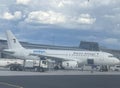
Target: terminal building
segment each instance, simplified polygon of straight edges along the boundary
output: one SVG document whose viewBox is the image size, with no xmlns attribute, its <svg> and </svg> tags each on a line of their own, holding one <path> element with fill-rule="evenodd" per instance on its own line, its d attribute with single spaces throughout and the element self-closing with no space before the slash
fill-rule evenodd
<svg viewBox="0 0 120 88">
<path fill-rule="evenodd" d="M 120 59 L 120 50 L 115 50 L 102 47 L 101 48 L 97 42 L 93 42 L 81 41 L 79 47 L 81 49 L 83 49 L 93 51 L 102 51 L 107 52 L 112 54 L 116 57 Z"/>
<path fill-rule="evenodd" d="M 116 57 L 120 59 L 120 50 L 106 49 L 108 48 L 99 47 L 99 44 L 96 42 L 91 42 L 81 41 L 79 46 L 74 47 L 64 46 L 49 45 L 38 44 L 34 44 L 26 42 L 19 42 L 21 43 L 23 47 L 27 48 L 36 49 L 54 49 L 69 50 L 83 50 L 98 51 L 102 51 L 107 52 L 112 54 Z M 3 58 L 7 58 L 12 57 L 5 54 L 1 51 L 3 51 L 3 49 L 7 49 L 8 48 L 7 43 L 7 41 L 5 40 L 0 40 L 0 57 Z"/>
</svg>

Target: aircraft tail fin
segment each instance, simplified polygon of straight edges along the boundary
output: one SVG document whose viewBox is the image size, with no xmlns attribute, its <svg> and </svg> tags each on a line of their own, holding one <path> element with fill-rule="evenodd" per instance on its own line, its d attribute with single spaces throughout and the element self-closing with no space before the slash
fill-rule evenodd
<svg viewBox="0 0 120 88">
<path fill-rule="evenodd" d="M 19 41 L 17 39 L 14 35 L 10 30 L 7 30 L 6 33 L 8 46 L 9 49 L 22 49 L 23 48 Z"/>
</svg>

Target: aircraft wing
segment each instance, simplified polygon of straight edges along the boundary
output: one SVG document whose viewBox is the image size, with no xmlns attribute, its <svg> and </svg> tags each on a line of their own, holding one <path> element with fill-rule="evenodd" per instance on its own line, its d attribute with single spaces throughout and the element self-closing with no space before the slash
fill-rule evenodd
<svg viewBox="0 0 120 88">
<path fill-rule="evenodd" d="M 50 56 L 43 55 L 39 54 L 28 54 L 31 56 L 37 56 L 41 58 L 44 58 L 42 57 L 54 60 L 58 59 L 56 60 L 68 61 L 67 59 L 58 57 Z"/>
</svg>

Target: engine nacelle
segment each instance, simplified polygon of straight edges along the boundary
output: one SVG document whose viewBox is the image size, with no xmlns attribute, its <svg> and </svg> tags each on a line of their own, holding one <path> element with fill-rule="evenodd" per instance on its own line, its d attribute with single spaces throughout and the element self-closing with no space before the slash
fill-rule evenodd
<svg viewBox="0 0 120 88">
<path fill-rule="evenodd" d="M 63 68 L 68 69 L 73 69 L 78 67 L 78 65 L 77 61 L 63 61 L 62 64 Z"/>
</svg>

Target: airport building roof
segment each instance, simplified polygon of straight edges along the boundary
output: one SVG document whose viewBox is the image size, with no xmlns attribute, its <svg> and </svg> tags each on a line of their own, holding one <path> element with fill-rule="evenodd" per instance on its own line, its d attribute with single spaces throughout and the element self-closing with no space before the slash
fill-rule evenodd
<svg viewBox="0 0 120 88">
<path fill-rule="evenodd" d="M 55 49 L 68 50 L 83 50 L 85 49 L 81 49 L 77 46 L 64 46 L 50 45 L 40 44 L 36 44 L 25 42 L 19 42 L 21 43 L 23 47 L 33 49 Z M 0 50 L 8 48 L 7 43 L 7 41 L 5 40 L 0 40 Z"/>
</svg>

